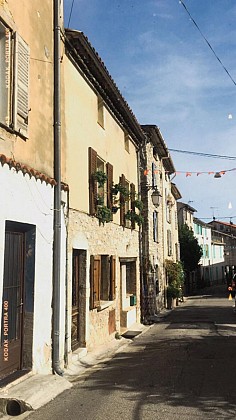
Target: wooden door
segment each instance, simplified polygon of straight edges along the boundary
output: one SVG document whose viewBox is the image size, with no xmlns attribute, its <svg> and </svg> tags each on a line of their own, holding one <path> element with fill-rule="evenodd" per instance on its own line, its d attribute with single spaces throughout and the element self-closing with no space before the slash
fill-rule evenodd
<svg viewBox="0 0 236 420">
<path fill-rule="evenodd" d="M 24 297 L 23 293 L 24 265 L 24 233 L 18 232 L 6 231 L 5 236 L 4 274 L 3 283 L 2 314 L 1 342 L 0 353 L 0 377 L 3 377 L 17 370 L 21 369 L 22 357 L 22 334 Z"/>
<path fill-rule="evenodd" d="M 73 253 L 72 288 L 72 313 L 71 336 L 71 346 L 73 351 L 80 347 L 85 347 L 86 343 L 85 341 L 86 311 L 86 251 L 82 250 L 74 249 Z"/>
</svg>

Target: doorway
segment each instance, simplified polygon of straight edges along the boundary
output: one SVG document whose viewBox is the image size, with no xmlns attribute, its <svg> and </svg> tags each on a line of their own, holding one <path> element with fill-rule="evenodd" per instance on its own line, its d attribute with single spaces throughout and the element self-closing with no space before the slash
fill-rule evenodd
<svg viewBox="0 0 236 420">
<path fill-rule="evenodd" d="M 8 221 L 7 220 L 5 228 L 4 270 L 3 279 L 2 318 L 1 332 L 0 353 L 0 379 L 18 370 L 24 369 L 30 369 L 32 364 L 33 317 L 34 299 L 34 282 L 35 260 L 35 226 Z M 26 322 L 27 330 L 25 327 Z"/>
<path fill-rule="evenodd" d="M 73 351 L 80 347 L 86 347 L 85 331 L 86 327 L 86 266 L 87 254 L 85 250 L 73 249 L 72 262 L 72 312 L 71 335 L 71 346 Z"/>
</svg>

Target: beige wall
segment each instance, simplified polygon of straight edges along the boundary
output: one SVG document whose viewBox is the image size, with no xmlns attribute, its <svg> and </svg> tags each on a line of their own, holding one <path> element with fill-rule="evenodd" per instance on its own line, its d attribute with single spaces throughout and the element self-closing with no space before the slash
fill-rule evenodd
<svg viewBox="0 0 236 420">
<path fill-rule="evenodd" d="M 136 149 L 130 141 L 130 152 L 128 153 L 124 147 L 124 131 L 106 108 L 104 113 L 105 125 L 104 130 L 97 122 L 97 95 L 66 57 L 65 59 L 65 126 L 67 166 L 66 171 L 65 180 L 70 186 L 70 207 L 88 212 L 89 195 L 88 197 L 88 150 L 89 146 L 96 150 L 98 154 L 105 162 L 110 162 L 113 166 L 113 177 L 114 183 L 118 183 L 120 175 L 124 174 L 127 180 L 137 186 L 137 170 Z M 119 214 L 113 218 L 118 221 Z"/>
<path fill-rule="evenodd" d="M 18 1 L 14 0 L 0 1 L 0 15 L 4 23 L 8 25 L 13 31 L 17 31 L 20 35 L 30 47 L 29 101 L 29 135 L 27 140 L 23 139 L 15 133 L 6 132 L 3 128 L 0 128 L 0 153 L 4 153 L 9 157 L 33 167 L 38 170 L 44 172 L 48 175 L 53 176 L 53 95 L 53 33 L 52 2 L 49 0 L 35 0 L 31 1 L 25 0 Z"/>
</svg>

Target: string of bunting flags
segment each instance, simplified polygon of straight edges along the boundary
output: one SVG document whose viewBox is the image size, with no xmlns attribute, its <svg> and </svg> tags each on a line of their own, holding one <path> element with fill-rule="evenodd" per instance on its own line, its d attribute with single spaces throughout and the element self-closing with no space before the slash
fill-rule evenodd
<svg viewBox="0 0 236 420">
<path fill-rule="evenodd" d="M 236 168 L 232 168 L 232 169 L 217 171 L 177 171 L 172 174 L 174 175 L 185 174 L 186 177 L 190 177 L 193 175 L 199 176 L 204 174 L 213 175 L 217 178 L 223 176 L 221 175 L 225 175 L 227 172 L 236 171 Z M 151 170 L 154 174 L 157 174 L 161 172 L 160 170 L 156 169 L 153 170 L 153 171 L 150 169 L 145 169 L 144 171 L 144 175 L 147 176 Z M 169 171 L 164 171 L 167 173 L 169 173 Z"/>
</svg>

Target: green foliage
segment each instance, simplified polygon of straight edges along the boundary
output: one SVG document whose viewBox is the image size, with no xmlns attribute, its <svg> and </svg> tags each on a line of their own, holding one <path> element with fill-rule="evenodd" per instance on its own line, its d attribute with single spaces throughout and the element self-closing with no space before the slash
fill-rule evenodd
<svg viewBox="0 0 236 420">
<path fill-rule="evenodd" d="M 109 223 L 112 219 L 112 214 L 111 210 L 107 207 L 103 205 L 97 207 L 97 216 L 99 220 L 99 223 L 104 225 L 105 223 Z"/>
<path fill-rule="evenodd" d="M 125 215 L 125 219 L 132 221 L 133 221 L 139 225 L 137 226 L 141 226 L 144 221 L 144 219 L 142 215 L 141 214 L 137 214 L 137 213 L 131 210 L 129 210 Z"/>
<path fill-rule="evenodd" d="M 191 229 L 186 225 L 188 224 L 184 224 L 180 229 L 179 231 L 180 253 L 180 258 L 183 264 L 184 269 L 189 272 L 194 271 L 198 266 L 200 260 L 202 256 L 202 250 L 198 243 L 198 242 L 193 233 L 192 229 Z"/>
<path fill-rule="evenodd" d="M 94 173 L 93 174 L 93 178 L 98 182 L 98 186 L 100 187 L 104 187 L 103 186 L 107 180 L 107 174 L 100 170 L 98 170 Z"/>
<path fill-rule="evenodd" d="M 167 288 L 167 296 L 171 298 L 180 298 L 182 295 L 182 291 L 181 289 L 177 287 L 172 284 L 170 284 Z"/>
<path fill-rule="evenodd" d="M 184 283 L 184 275 L 183 268 L 181 262 L 174 262 L 170 260 L 166 260 L 165 262 L 165 266 L 168 278 L 168 283 L 167 292 L 168 296 L 174 298 L 178 298 L 182 296 L 182 290 Z"/>
<path fill-rule="evenodd" d="M 143 202 L 141 200 L 137 199 L 133 201 L 134 207 L 137 208 L 141 213 L 143 209 Z"/>
<path fill-rule="evenodd" d="M 116 183 L 118 184 L 113 184 L 112 189 L 111 191 L 112 195 L 117 195 L 119 192 L 124 198 L 125 199 L 129 199 L 129 194 L 130 196 L 129 192 L 125 186 L 120 183 Z"/>
</svg>

